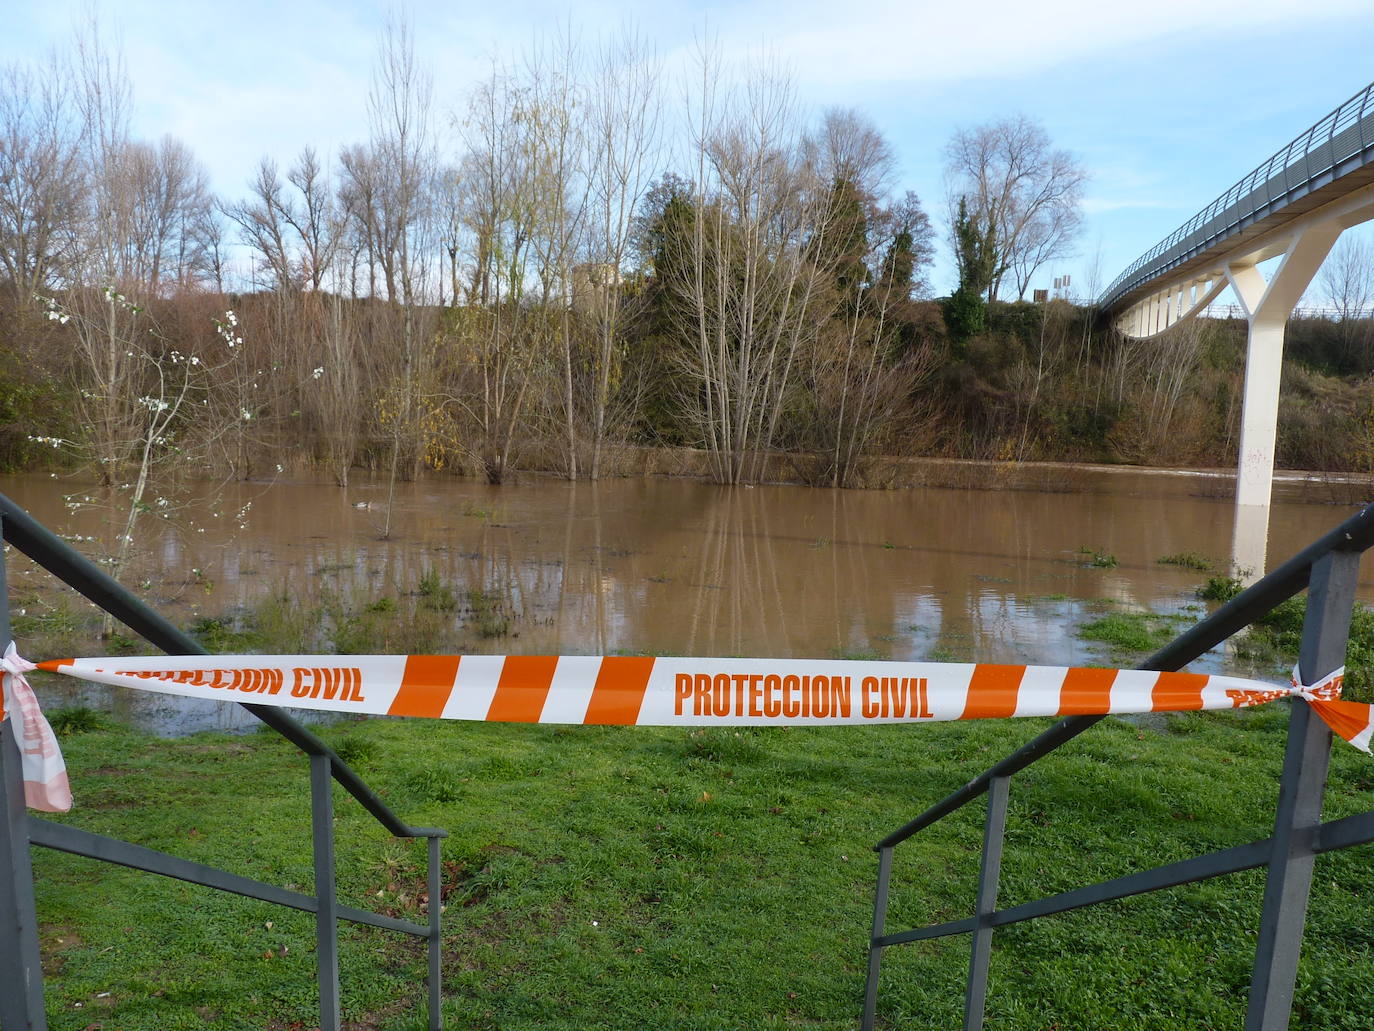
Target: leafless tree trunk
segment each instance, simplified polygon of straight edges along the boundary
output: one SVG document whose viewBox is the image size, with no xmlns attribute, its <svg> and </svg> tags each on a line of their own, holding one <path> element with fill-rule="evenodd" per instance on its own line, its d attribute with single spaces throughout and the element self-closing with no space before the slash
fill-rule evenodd
<svg viewBox="0 0 1374 1031">
<path fill-rule="evenodd" d="M 475 426 L 475 452 L 489 482 L 500 483 L 506 474 L 539 375 L 547 368 L 545 349 L 549 342 L 545 326 L 526 300 L 538 208 L 530 122 L 521 117 L 522 90 L 519 83 L 497 66 L 472 96 L 464 132 L 467 151 L 462 167 L 467 201 L 466 226 L 474 259 L 468 307 L 457 327 L 460 348 L 468 355 L 476 380 L 470 401 L 454 396 L 449 402 L 461 407 Z"/>
<path fill-rule="evenodd" d="M 528 150 L 531 212 L 530 237 L 541 291 L 540 304 L 550 319 L 558 339 L 562 369 L 562 414 L 566 476 L 578 478 L 579 417 L 575 384 L 573 268 L 584 238 L 588 206 L 586 168 L 586 105 L 594 102 L 594 91 L 583 89 L 580 53 L 569 32 L 531 50 L 525 65 L 525 93 L 530 98 L 522 113 Z"/>
<path fill-rule="evenodd" d="M 663 68 L 650 47 L 629 31 L 604 44 L 596 56 L 592 84 L 588 92 L 588 178 L 592 208 L 588 284 L 594 303 L 595 358 L 591 421 L 592 450 L 590 478 L 599 479 L 611 411 L 613 385 L 624 378 L 622 327 L 623 291 L 622 279 L 631 237 L 634 214 L 646 192 L 658 146 L 662 103 L 659 85 Z"/>
<path fill-rule="evenodd" d="M 424 305 L 433 227 L 431 195 L 436 165 L 429 117 L 433 102 L 431 74 L 418 63 L 410 23 L 400 20 L 387 24 L 380 43 L 368 108 L 372 131 L 371 147 L 385 187 L 377 207 L 380 218 L 380 252 L 394 332 L 398 335 L 387 408 L 387 426 L 391 440 L 387 502 L 380 536 L 389 537 L 396 480 L 403 473 L 413 476 L 423 458 L 423 394 L 430 385 L 431 352 L 427 345 L 433 321 L 429 308 Z"/>
</svg>

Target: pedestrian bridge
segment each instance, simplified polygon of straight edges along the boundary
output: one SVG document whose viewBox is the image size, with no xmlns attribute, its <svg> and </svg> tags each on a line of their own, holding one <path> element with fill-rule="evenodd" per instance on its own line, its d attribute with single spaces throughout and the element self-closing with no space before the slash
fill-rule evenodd
<svg viewBox="0 0 1374 1031">
<path fill-rule="evenodd" d="M 1149 339 L 1204 310 L 1230 285 L 1249 323 L 1244 401 L 1236 498 L 1241 506 L 1268 506 L 1271 491 L 1284 331 L 1288 318 L 1343 230 L 1374 218 L 1374 87 L 1372 83 L 1290 142 L 1129 266 L 1098 299 L 1099 308 L 1128 338 Z M 1276 257 L 1280 261 L 1266 274 L 1257 266 Z"/>
</svg>

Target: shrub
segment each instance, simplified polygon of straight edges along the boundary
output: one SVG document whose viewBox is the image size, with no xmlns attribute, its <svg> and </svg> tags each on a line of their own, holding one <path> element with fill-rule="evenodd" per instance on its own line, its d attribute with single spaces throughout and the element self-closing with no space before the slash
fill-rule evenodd
<svg viewBox="0 0 1374 1031">
<path fill-rule="evenodd" d="M 1196 589 L 1195 593 L 1198 598 L 1205 600 L 1223 602 L 1231 600 L 1243 590 L 1243 585 L 1239 578 L 1220 574 L 1211 577 Z"/>
<path fill-rule="evenodd" d="M 103 729 L 106 723 L 105 715 L 84 705 L 75 707 L 59 709 L 47 714 L 47 719 L 54 733 L 59 737 L 69 737 Z"/>
</svg>

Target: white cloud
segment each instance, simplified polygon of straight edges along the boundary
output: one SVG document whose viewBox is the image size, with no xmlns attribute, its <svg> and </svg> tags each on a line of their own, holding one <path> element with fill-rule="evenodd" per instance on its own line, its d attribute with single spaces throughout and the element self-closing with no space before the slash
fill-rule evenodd
<svg viewBox="0 0 1374 1031">
<path fill-rule="evenodd" d="M 761 42 L 796 64 L 808 80 L 822 84 L 877 82 L 918 83 L 1017 75 L 1081 57 L 1098 56 L 1120 47 L 1158 46 L 1167 58 L 1169 37 L 1216 34 L 1230 45 L 1248 30 L 1270 30 L 1281 24 L 1317 21 L 1346 14 L 1369 15 L 1368 0 L 1313 0 L 1297 6 L 1290 0 L 1227 0 L 1201 5 L 1192 0 L 1155 0 L 1148 4 L 1124 4 L 1067 0 L 989 0 L 955 5 L 944 0 L 874 0 L 870 3 L 838 6 L 809 0 L 799 3 L 750 5 L 726 33 L 739 48 Z"/>
</svg>

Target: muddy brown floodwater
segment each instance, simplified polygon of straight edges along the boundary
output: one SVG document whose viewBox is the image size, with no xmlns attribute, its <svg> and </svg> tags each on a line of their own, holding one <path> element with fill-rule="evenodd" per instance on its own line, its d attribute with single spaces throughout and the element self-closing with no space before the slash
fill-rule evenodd
<svg viewBox="0 0 1374 1031">
<path fill-rule="evenodd" d="M 173 520 L 144 519 L 137 567 L 125 580 L 179 625 L 244 609 L 278 590 L 307 601 L 326 591 L 357 598 L 413 590 L 423 574 L 434 573 L 460 593 L 477 588 L 501 598 L 512 617 L 510 637 L 472 640 L 472 650 L 517 653 L 608 653 L 830 657 L 850 655 L 1059 664 L 1107 662 L 1105 647 L 1078 638 L 1076 628 L 1087 619 L 1122 608 L 1179 611 L 1197 605 L 1191 592 L 1207 574 L 1158 562 L 1164 556 L 1192 552 L 1227 568 L 1232 553 L 1233 507 L 1213 477 L 1142 472 L 1077 471 L 1065 491 L 920 488 L 885 491 L 847 491 L 787 486 L 732 488 L 676 479 L 614 480 L 593 484 L 532 477 L 501 488 L 463 479 L 435 478 L 398 487 L 390 539 L 379 540 L 385 485 L 367 482 L 346 489 L 310 482 L 232 484 L 214 506 L 194 505 Z M 103 531 L 97 513 L 67 511 L 64 495 L 97 496 L 91 487 L 66 479 L 26 475 L 0 477 L 0 489 L 48 526 L 70 535 L 93 536 Z M 1271 567 L 1354 512 L 1355 506 L 1303 502 L 1309 488 L 1280 486 L 1271 515 L 1268 552 Z M 209 706 L 197 715 L 174 712 L 175 701 L 124 702 L 124 714 L 165 733 L 238 724 L 237 706 Z M 31 567 L 11 552 L 11 579 L 29 591 L 41 582 Z M 1219 669 L 1226 658 L 1217 654 L 1193 667 Z M 1116 558 L 1115 566 L 1092 565 L 1092 552 Z M 1374 599 L 1374 582 L 1363 580 L 1360 595 Z M 251 503 L 241 529 L 233 515 Z"/>
</svg>

